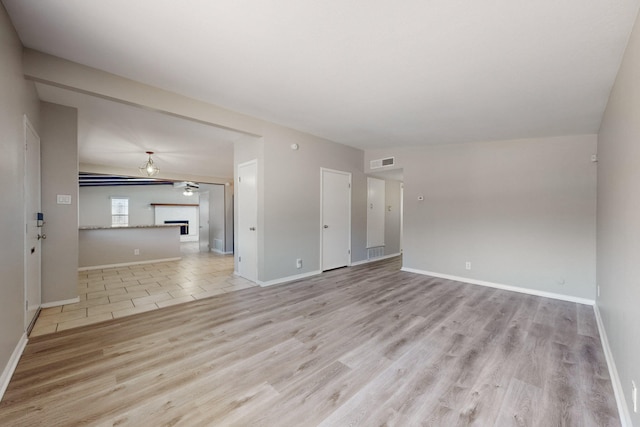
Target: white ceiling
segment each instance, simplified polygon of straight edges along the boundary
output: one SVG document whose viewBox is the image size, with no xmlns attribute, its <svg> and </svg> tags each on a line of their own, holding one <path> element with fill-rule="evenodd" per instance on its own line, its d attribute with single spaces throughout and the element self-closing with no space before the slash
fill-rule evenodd
<svg viewBox="0 0 640 427">
<path fill-rule="evenodd" d="M 638 0 L 479 0 L 473 1 L 451 0 L 279 0 L 194 0 L 172 1 L 144 0 L 3 0 L 25 46 L 353 146 L 369 148 L 548 136 L 597 132 L 605 105 L 638 9 Z M 134 141 L 138 151 L 146 147 L 145 140 Z"/>
<path fill-rule="evenodd" d="M 239 133 L 107 100 L 58 88 L 37 83 L 36 87 L 40 98 L 45 101 L 78 108 L 78 154 L 81 163 L 110 166 L 116 169 L 131 169 L 130 175 L 139 175 L 138 167 L 147 161 L 146 151 L 154 151 L 153 158 L 161 173 L 187 174 L 229 179 L 233 177 L 233 143 L 248 136 Z"/>
</svg>

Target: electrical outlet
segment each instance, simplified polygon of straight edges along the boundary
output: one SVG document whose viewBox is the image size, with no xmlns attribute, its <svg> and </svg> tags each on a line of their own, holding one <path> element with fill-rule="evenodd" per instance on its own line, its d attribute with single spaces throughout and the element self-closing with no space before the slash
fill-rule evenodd
<svg viewBox="0 0 640 427">
<path fill-rule="evenodd" d="M 140 255 L 140 250 L 138 249 L 134 249 L 134 255 Z"/>
<path fill-rule="evenodd" d="M 637 388 L 635 382 L 636 381 L 632 381 L 632 402 L 634 414 L 638 412 L 637 397 Z"/>
<path fill-rule="evenodd" d="M 468 261 L 465 264 L 465 269 L 467 270 L 471 270 L 471 263 L 472 262 Z"/>
<path fill-rule="evenodd" d="M 296 268 L 298 269 L 302 268 L 302 259 L 296 259 Z"/>
</svg>

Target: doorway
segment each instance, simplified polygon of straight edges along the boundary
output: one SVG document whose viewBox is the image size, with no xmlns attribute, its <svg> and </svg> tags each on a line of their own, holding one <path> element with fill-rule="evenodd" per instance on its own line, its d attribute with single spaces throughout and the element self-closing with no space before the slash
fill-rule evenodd
<svg viewBox="0 0 640 427">
<path fill-rule="evenodd" d="M 343 267 L 351 264 L 351 173 L 321 168 L 321 260 L 320 264 L 322 271 Z"/>
</svg>

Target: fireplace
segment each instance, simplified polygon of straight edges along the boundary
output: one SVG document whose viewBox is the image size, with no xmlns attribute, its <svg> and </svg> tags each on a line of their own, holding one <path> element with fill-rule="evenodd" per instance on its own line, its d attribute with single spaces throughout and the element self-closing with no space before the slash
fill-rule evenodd
<svg viewBox="0 0 640 427">
<path fill-rule="evenodd" d="M 189 233 L 189 221 L 187 220 L 166 220 L 165 219 L 164 224 L 179 224 L 180 226 L 180 235 L 188 235 Z"/>
</svg>

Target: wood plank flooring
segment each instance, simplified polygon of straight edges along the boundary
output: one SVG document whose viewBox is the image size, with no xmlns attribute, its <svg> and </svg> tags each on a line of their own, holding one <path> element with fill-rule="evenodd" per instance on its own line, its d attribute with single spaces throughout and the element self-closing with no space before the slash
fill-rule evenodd
<svg viewBox="0 0 640 427">
<path fill-rule="evenodd" d="M 0 405 L 0 426 L 363 426 L 619 426 L 614 396 L 595 322 L 592 307 L 400 272 L 398 258 L 334 271 L 310 279 L 266 288 L 250 288 L 31 339 Z"/>
</svg>

